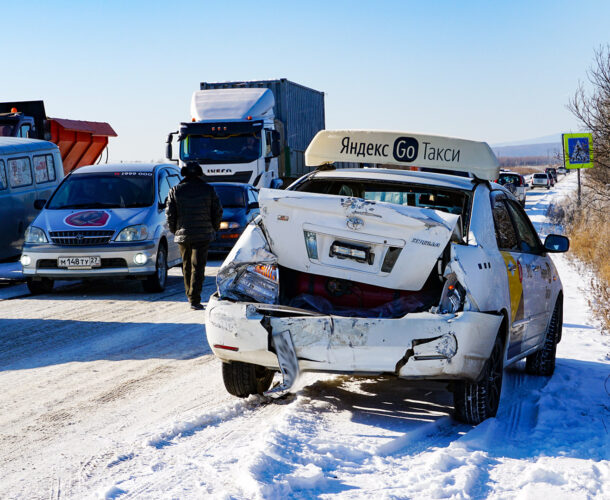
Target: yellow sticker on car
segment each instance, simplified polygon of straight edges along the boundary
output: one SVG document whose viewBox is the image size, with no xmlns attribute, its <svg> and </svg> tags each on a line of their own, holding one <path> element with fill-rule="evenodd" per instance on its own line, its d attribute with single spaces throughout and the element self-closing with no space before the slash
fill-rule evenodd
<svg viewBox="0 0 610 500">
<path fill-rule="evenodd" d="M 521 266 L 509 252 L 505 251 L 501 251 L 502 256 L 506 266 L 508 278 L 510 298 L 511 308 L 511 323 L 523 319 L 524 315 L 524 308 L 523 291 Z"/>
</svg>

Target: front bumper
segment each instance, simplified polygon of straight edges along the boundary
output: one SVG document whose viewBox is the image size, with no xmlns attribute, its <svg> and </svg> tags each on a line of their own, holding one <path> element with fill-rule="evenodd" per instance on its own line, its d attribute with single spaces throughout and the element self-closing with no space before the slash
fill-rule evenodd
<svg viewBox="0 0 610 500">
<path fill-rule="evenodd" d="M 26 266 L 22 266 L 24 275 L 30 277 L 44 277 L 56 279 L 76 279 L 102 277 L 137 276 L 143 276 L 152 274 L 156 272 L 155 266 L 157 246 L 154 240 L 131 244 L 110 243 L 102 246 L 61 246 L 49 244 L 43 245 L 23 245 L 22 257 L 28 255 L 32 261 Z M 58 257 L 71 257 L 72 256 L 101 256 L 102 267 L 87 269 L 69 269 L 57 267 Z M 133 261 L 136 254 L 145 254 L 146 263 L 138 265 Z"/>
<path fill-rule="evenodd" d="M 321 315 L 288 307 L 220 300 L 215 294 L 209 300 L 205 316 L 207 339 L 215 355 L 224 361 L 241 361 L 276 369 L 280 367 L 274 339 L 279 335 L 291 340 L 297 358 L 299 371 L 315 371 L 360 374 L 392 373 L 404 379 L 476 380 L 489 357 L 502 320 L 502 316 L 467 311 L 454 314 L 411 313 L 400 319 L 374 319 Z"/>
</svg>

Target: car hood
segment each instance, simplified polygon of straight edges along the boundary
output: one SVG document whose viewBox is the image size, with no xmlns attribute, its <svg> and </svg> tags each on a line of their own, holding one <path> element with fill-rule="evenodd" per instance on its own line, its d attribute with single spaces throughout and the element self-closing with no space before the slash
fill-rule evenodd
<svg viewBox="0 0 610 500">
<path fill-rule="evenodd" d="M 381 202 L 369 201 L 358 198 L 266 189 L 261 189 L 259 198 L 262 220 L 268 240 L 270 250 L 277 258 L 278 264 L 298 271 L 355 281 L 398 290 L 421 290 L 453 234 L 458 236 L 460 216 L 432 209 L 398 205 Z M 312 239 L 315 239 L 316 255 L 311 253 Z M 310 239 L 310 252 L 306 244 L 306 236 Z M 352 250 L 356 253 L 347 256 Z"/>
<path fill-rule="evenodd" d="M 142 208 L 106 209 L 88 209 L 44 210 L 38 216 L 32 224 L 48 231 L 109 230 L 119 231 L 126 227 L 131 225 L 142 224 L 146 222 L 150 207 Z"/>
</svg>

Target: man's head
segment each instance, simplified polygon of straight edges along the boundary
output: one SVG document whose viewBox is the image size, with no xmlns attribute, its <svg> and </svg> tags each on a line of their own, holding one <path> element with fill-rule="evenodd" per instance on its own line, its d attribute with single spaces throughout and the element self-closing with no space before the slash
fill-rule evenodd
<svg viewBox="0 0 610 500">
<path fill-rule="evenodd" d="M 202 167 L 197 162 L 191 161 L 192 162 L 187 162 L 185 166 L 181 168 L 181 175 L 185 177 L 199 177 L 203 175 Z"/>
</svg>

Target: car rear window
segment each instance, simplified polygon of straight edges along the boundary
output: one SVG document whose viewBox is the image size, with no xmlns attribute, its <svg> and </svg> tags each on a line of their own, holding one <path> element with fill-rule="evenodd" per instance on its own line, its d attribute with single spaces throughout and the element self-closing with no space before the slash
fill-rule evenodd
<svg viewBox="0 0 610 500">
<path fill-rule="evenodd" d="M 154 201 L 154 191 L 153 174 L 149 172 L 118 172 L 83 174 L 74 174 L 67 177 L 53 195 L 47 207 L 51 209 L 94 208 L 127 208 L 144 207 L 152 205 Z"/>
<path fill-rule="evenodd" d="M 246 206 L 245 194 L 243 189 L 238 186 L 225 186 L 213 185 L 214 188 L 220 200 L 223 207 L 228 208 L 242 208 Z"/>
<path fill-rule="evenodd" d="M 539 179 L 548 179 L 547 174 L 534 174 L 534 178 Z"/>
</svg>

